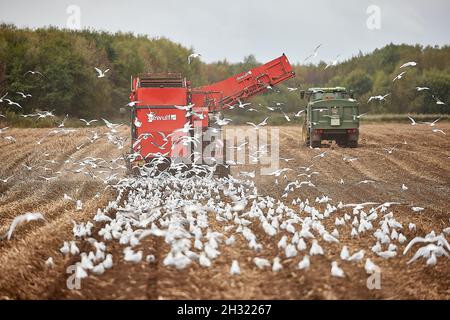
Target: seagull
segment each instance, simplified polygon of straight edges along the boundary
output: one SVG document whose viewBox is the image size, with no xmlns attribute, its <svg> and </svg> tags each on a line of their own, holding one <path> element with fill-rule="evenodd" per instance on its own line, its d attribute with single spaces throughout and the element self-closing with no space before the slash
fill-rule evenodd
<svg viewBox="0 0 450 320">
<path fill-rule="evenodd" d="M 345 277 L 344 271 L 339 267 L 336 261 L 333 261 L 332 264 L 331 271 L 331 275 L 335 277 Z"/>
<path fill-rule="evenodd" d="M 372 96 L 368 99 L 367 103 L 369 103 L 373 100 L 377 100 L 381 101 L 385 100 L 386 97 L 392 94 L 390 93 L 383 95 Z"/>
<path fill-rule="evenodd" d="M 364 267 L 367 274 L 373 274 L 373 273 L 378 271 L 379 269 L 379 267 L 372 262 L 369 258 L 367 258 Z"/>
<path fill-rule="evenodd" d="M 417 65 L 417 63 L 413 61 L 405 63 L 401 66 L 400 65 L 400 69 L 406 67 L 413 67 Z"/>
<path fill-rule="evenodd" d="M 22 96 L 23 98 L 32 97 L 32 95 L 30 94 L 26 94 L 22 92 L 15 92 L 18 94 Z"/>
<path fill-rule="evenodd" d="M 80 121 L 84 122 L 86 126 L 90 126 L 91 124 L 91 123 L 99 121 L 97 119 L 89 120 L 89 121 L 84 119 L 80 119 Z"/>
<path fill-rule="evenodd" d="M 437 119 L 432 122 L 422 122 L 420 123 L 426 124 L 430 126 L 435 126 L 437 122 L 441 119 L 441 117 Z"/>
<path fill-rule="evenodd" d="M 57 177 L 49 177 L 39 176 L 39 177 L 47 182 L 48 182 L 54 179 L 57 179 Z"/>
<path fill-rule="evenodd" d="M 258 131 L 259 127 L 267 125 L 267 121 L 269 117 L 266 117 L 262 122 L 257 125 L 251 122 L 247 122 L 245 123 L 253 126 L 256 131 L 257 129 Z"/>
<path fill-rule="evenodd" d="M 413 207 L 411 208 L 413 212 L 420 212 L 424 210 L 424 208 L 422 207 Z"/>
<path fill-rule="evenodd" d="M 306 58 L 304 59 L 304 63 L 305 62 L 311 58 L 313 57 L 317 57 L 319 48 L 323 45 L 321 44 L 319 44 L 314 50 L 314 52 Z"/>
<path fill-rule="evenodd" d="M 94 67 L 94 68 L 98 74 L 98 78 L 102 78 L 106 76 L 104 75 L 111 69 L 107 69 L 103 71 L 100 69 L 96 67 Z"/>
<path fill-rule="evenodd" d="M 375 181 L 371 180 L 363 180 L 357 183 L 358 184 L 364 184 L 375 183 Z"/>
<path fill-rule="evenodd" d="M 304 114 L 305 110 L 301 110 L 297 112 L 294 116 L 296 117 L 300 117 L 302 114 L 303 112 Z"/>
<path fill-rule="evenodd" d="M 338 62 L 338 58 L 340 57 L 340 54 L 336 56 L 336 59 L 329 63 L 328 63 L 324 69 L 325 70 L 330 67 L 335 66 L 336 66 Z"/>
<path fill-rule="evenodd" d="M 237 99 L 238 103 L 239 103 L 238 107 L 242 109 L 246 107 L 247 105 L 251 105 L 251 103 L 242 103 L 241 100 Z"/>
<path fill-rule="evenodd" d="M 199 53 L 193 53 L 189 55 L 188 58 L 188 64 L 191 64 L 192 60 L 193 59 L 198 58 L 202 55 Z"/>
<path fill-rule="evenodd" d="M 402 184 L 401 189 L 405 191 L 409 189 L 408 188 L 405 184 Z"/>
<path fill-rule="evenodd" d="M 128 103 L 124 106 L 133 107 L 137 104 L 142 102 L 140 101 L 132 101 Z"/>
<path fill-rule="evenodd" d="M 189 111 L 196 105 L 194 104 L 188 104 L 190 105 L 183 106 L 179 106 L 175 105 L 174 107 L 180 110 Z"/>
<path fill-rule="evenodd" d="M 407 71 L 404 71 L 402 72 L 396 76 L 393 80 L 394 83 L 397 79 L 398 80 L 402 79 L 402 78 L 406 72 Z"/>
<path fill-rule="evenodd" d="M 6 94 L 1 97 L 0 98 L 0 102 L 1 104 L 4 100 L 4 99 L 8 94 L 8 92 L 6 92 Z"/>
<path fill-rule="evenodd" d="M 416 90 L 420 92 L 420 91 L 429 90 L 431 89 L 428 87 L 422 87 L 418 86 L 417 85 Z"/>
<path fill-rule="evenodd" d="M 230 268 L 230 274 L 233 275 L 239 275 L 241 272 L 239 265 L 237 260 L 233 260 Z"/>
<path fill-rule="evenodd" d="M 305 255 L 302 260 L 298 263 L 298 269 L 302 270 L 303 269 L 308 269 L 310 266 L 310 261 L 309 256 Z"/>
<path fill-rule="evenodd" d="M 392 154 L 396 147 L 395 144 L 393 147 L 389 148 L 383 148 L 388 154 Z"/>
<path fill-rule="evenodd" d="M 0 181 L 4 183 L 7 183 L 10 179 L 14 177 L 14 175 L 11 176 L 4 179 L 1 179 L 0 177 Z"/>
<path fill-rule="evenodd" d="M 8 105 L 15 105 L 21 108 L 22 109 L 23 109 L 21 105 L 19 103 L 11 101 L 10 99 L 3 99 L 8 102 Z"/>
<path fill-rule="evenodd" d="M 433 98 L 436 102 L 436 104 L 440 105 L 444 105 L 446 104 L 439 99 L 439 98 L 434 95 L 432 95 Z M 7 100 L 9 99 L 4 99 Z"/>
<path fill-rule="evenodd" d="M 409 116 L 407 116 L 411 122 L 412 127 L 413 126 L 417 125 L 416 121 L 411 117 Z"/>
<path fill-rule="evenodd" d="M 287 87 L 287 89 L 290 93 L 291 92 L 298 90 L 298 88 L 295 88 Z"/>
<path fill-rule="evenodd" d="M 22 215 L 15 217 L 11 224 L 9 229 L 8 232 L 2 237 L 7 237 L 7 241 L 11 239 L 12 234 L 17 226 L 25 222 L 28 222 L 40 220 L 45 220 L 42 214 L 37 212 L 36 213 L 30 212 L 29 212 Z"/>
<path fill-rule="evenodd" d="M 43 74 L 41 72 L 37 71 L 32 71 L 31 70 L 27 71 L 24 75 L 24 76 L 30 73 L 33 75 L 37 74 L 38 75 L 43 76 Z"/>
<path fill-rule="evenodd" d="M 443 130 L 439 129 L 432 129 L 432 132 L 436 133 L 440 133 L 446 135 L 446 134 Z"/>
</svg>

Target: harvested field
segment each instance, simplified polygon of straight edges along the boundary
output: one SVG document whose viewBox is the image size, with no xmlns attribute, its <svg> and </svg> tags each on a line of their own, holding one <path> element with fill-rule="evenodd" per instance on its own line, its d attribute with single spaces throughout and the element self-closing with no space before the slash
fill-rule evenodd
<svg viewBox="0 0 450 320">
<path fill-rule="evenodd" d="M 0 234 L 4 234 L 15 217 L 26 212 L 41 212 L 47 220 L 30 222 L 17 227 L 11 240 L 0 240 L 0 298 L 7 299 L 293 299 L 450 299 L 450 259 L 444 256 L 438 256 L 436 266 L 427 266 L 423 257 L 407 265 L 419 247 L 426 244 L 417 244 L 403 256 L 403 250 L 415 236 L 424 237 L 432 231 L 450 238 L 444 231 L 450 224 L 450 141 L 447 135 L 432 132 L 429 127 L 390 123 L 386 124 L 366 124 L 361 127 L 360 147 L 355 149 L 326 145 L 318 151 L 302 145 L 300 127 L 280 127 L 280 156 L 294 160 L 281 163 L 281 167 L 293 169 L 278 177 L 257 175 L 254 179 L 260 195 L 280 200 L 304 218 L 308 215 L 291 202 L 298 198 L 323 212 L 327 204 L 315 202 L 317 197 L 329 196 L 331 205 L 375 202 L 354 212 L 354 207 L 338 208 L 330 218 L 321 219 L 322 225 L 330 232 L 336 228 L 339 233 L 339 243 L 324 241 L 314 233 L 326 254 L 310 256 L 310 267 L 301 271 L 296 267 L 311 247 L 311 239 L 307 240 L 308 249 L 288 259 L 278 244 L 283 235 L 293 236 L 282 228 L 272 237 L 267 235 L 257 220 L 252 220 L 249 226 L 264 249 L 257 252 L 249 247 L 242 234 L 224 230 L 224 223 L 210 216 L 209 230 L 223 233 L 225 239 L 234 234 L 236 238 L 234 245 L 220 244 L 220 254 L 209 269 L 193 263 L 182 269 L 165 266 L 163 262 L 170 247 L 163 237 L 146 237 L 136 248 L 155 256 L 155 261 L 134 263 L 123 261 L 123 247 L 118 241 L 105 241 L 109 252 L 114 258 L 114 266 L 100 275 L 91 274 L 81 281 L 81 290 L 67 289 L 67 267 L 80 260 L 78 256 L 64 255 L 59 251 L 64 241 L 74 240 L 73 223 L 92 221 L 95 214 L 117 196 L 114 189 L 108 186 L 125 175 L 123 160 L 115 160 L 128 150 L 128 140 L 121 150 L 106 139 L 107 128 L 95 127 L 101 138 L 92 143 L 86 138 L 93 135 L 88 129 L 48 136 L 50 129 L 10 129 L 6 132 L 17 140 L 14 144 L 0 139 L 0 179 L 11 177 L 7 182 L 0 181 Z M 371 250 L 377 240 L 373 235 L 385 215 L 392 211 L 394 219 L 403 225 L 395 230 L 407 237 L 405 242 L 391 241 L 397 246 L 395 258 L 384 259 Z M 353 218 L 385 202 L 400 202 L 377 212 L 379 217 L 372 221 L 373 229 L 351 237 Z M 370 291 L 366 284 L 368 276 L 364 268 L 367 257 L 381 269 L 381 287 Z M 267 258 L 271 263 L 274 257 L 279 257 L 283 268 L 276 273 L 268 268 L 261 270 L 254 263 L 254 257 Z M 309 178 L 313 186 L 304 185 L 283 196 L 286 185 L 290 182 L 308 180 L 297 174 L 319 172 Z M 365 258 L 355 262 L 340 260 L 341 249 L 345 244 L 351 253 L 364 249 Z M 237 179 L 242 171 L 258 171 L 258 165 L 233 166 L 232 173 Z M 333 277 L 330 272 L 332 261 L 338 261 L 346 277 Z M 229 275 L 232 260 L 238 260 L 241 271 L 240 275 Z M 352 217 L 345 225 L 335 226 L 335 218 L 343 218 L 345 213 Z M 98 233 L 103 224 L 94 222 L 93 237 L 102 240 Z M 439 123 L 442 130 L 450 132 L 450 123 Z M 119 135 L 128 137 L 128 128 L 120 127 Z M 80 250 L 89 250 L 84 242 L 78 241 Z M 45 261 L 53 257 L 54 267 L 46 266 Z M 77 211 L 76 200 L 81 200 L 83 207 Z M 423 211 L 413 212 L 412 207 L 423 207 Z M 417 228 L 410 230 L 409 223 L 414 223 Z M 314 157 L 325 151 L 324 157 Z M 392 153 L 385 151 L 395 146 Z M 311 166 L 308 172 L 301 168 Z"/>
</svg>

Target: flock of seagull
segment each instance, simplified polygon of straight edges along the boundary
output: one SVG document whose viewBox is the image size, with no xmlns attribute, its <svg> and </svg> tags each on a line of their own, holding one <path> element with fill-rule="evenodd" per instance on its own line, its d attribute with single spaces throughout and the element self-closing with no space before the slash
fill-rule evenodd
<svg viewBox="0 0 450 320">
<path fill-rule="evenodd" d="M 44 165 L 23 163 L 24 172 L 36 172 L 37 177 L 47 182 L 58 179 L 65 171 L 101 180 L 107 188 L 115 190 L 117 196 L 106 207 L 98 209 L 92 220 L 85 222 L 73 222 L 73 238 L 63 242 L 59 250 L 63 256 L 77 256 L 76 277 L 82 279 L 92 274 L 102 274 L 121 261 L 128 263 L 156 263 L 155 250 L 149 239 L 162 238 L 165 244 L 161 250 L 166 250 L 161 262 L 165 266 L 180 269 L 196 264 L 204 268 L 211 268 L 223 253 L 223 247 L 248 247 L 253 254 L 252 261 L 254 268 L 279 272 L 287 265 L 286 261 L 296 258 L 297 269 L 306 271 L 313 267 L 317 257 L 339 252 L 339 256 L 330 263 L 330 274 L 334 277 L 345 278 L 348 264 L 360 266 L 368 275 L 380 271 L 376 261 L 388 260 L 415 251 L 408 264 L 422 258 L 428 266 L 434 266 L 441 257 L 449 257 L 450 246 L 445 237 L 450 234 L 450 227 L 423 235 L 417 233 L 415 224 L 404 225 L 396 219 L 395 207 L 403 204 L 393 202 L 379 203 L 370 202 L 354 204 L 334 203 L 328 196 L 318 197 L 312 201 L 295 196 L 295 191 L 304 187 L 315 187 L 312 178 L 321 173 L 314 170 L 316 163 L 326 156 L 327 151 L 320 152 L 312 158 L 313 162 L 309 167 L 301 167 L 298 176 L 307 179 L 288 182 L 280 199 L 260 194 L 254 180 L 256 173 L 240 171 L 237 177 L 216 178 L 213 173 L 220 164 L 206 165 L 194 162 L 191 166 L 171 162 L 165 170 L 158 170 L 158 164 L 166 163 L 165 154 L 157 153 L 149 164 L 137 168 L 141 174 L 134 176 L 123 176 L 125 156 L 109 160 L 89 156 L 78 160 L 72 155 L 64 161 L 49 158 L 50 154 L 44 154 L 48 166 L 65 164 L 77 168 L 57 171 Z M 124 148 L 125 139 L 118 134 L 118 124 L 102 119 L 108 130 L 104 135 L 94 130 L 83 145 L 77 146 L 77 150 L 104 138 L 120 150 Z M 2 238 L 12 240 L 14 231 L 21 225 L 33 221 L 46 221 L 43 213 L 28 212 L 15 218 Z M 238 248 L 231 257 L 229 275 L 240 276 L 249 268 Z M 369 238 L 371 245 L 354 251 L 342 242 L 347 238 Z M 50 136 L 68 134 L 77 130 L 64 127 L 68 114 L 57 128 L 51 129 L 47 135 L 37 141 L 37 145 Z M 64 201 L 73 202 L 75 210 L 83 210 L 83 200 L 64 194 Z M 294 169 L 282 168 L 269 173 L 279 185 L 278 179 Z M 39 111 L 23 116 L 41 118 L 54 117 L 53 111 Z M 265 144 L 251 154 L 254 164 L 268 150 Z M 256 130 L 268 124 L 268 117 L 259 123 L 246 123 Z M 228 125 L 231 119 L 216 117 L 216 124 L 221 127 Z M 4 135 L 8 128 L 0 128 L 0 136 L 14 144 L 14 137 Z M 276 249 L 264 247 L 267 236 L 276 243 Z M 111 249 L 115 241 L 124 248 L 119 255 Z M 277 103 L 276 107 L 266 107 L 272 111 L 278 108 L 289 122 L 291 120 L 281 109 L 282 103 Z M 55 257 L 50 257 L 43 263 L 50 268 L 55 265 Z M 412 214 L 421 214 L 426 208 L 412 206 Z M 99 119 L 79 119 L 88 127 Z M 109 71 L 95 68 L 100 79 Z M 244 109 L 252 104 L 239 102 L 235 107 Z M 0 101 L 15 105 L 5 94 Z M 386 99 L 388 95 L 372 97 L 368 101 Z M 359 158 L 343 156 L 343 161 L 352 162 Z M 180 132 L 189 132 L 193 127 L 188 123 Z M 12 176 L 0 179 L 0 183 L 10 183 Z M 422 125 L 435 127 L 439 119 Z M 374 180 L 362 180 L 356 184 L 372 184 Z M 408 62 L 400 68 L 414 67 L 416 63 Z M 38 71 L 30 71 L 25 74 L 44 76 Z M 231 148 L 242 151 L 246 143 Z M 193 54 L 188 57 L 189 62 L 201 55 Z M 17 92 L 24 98 L 32 97 L 24 92 Z M 395 150 L 395 146 L 384 150 L 390 154 Z M 393 81 L 399 80 L 405 75 L 403 71 Z M 129 154 L 132 161 L 139 154 Z M 287 163 L 294 159 L 280 158 Z M 192 106 L 182 106 L 191 112 Z M 52 171 L 54 176 L 42 175 Z M 429 88 L 416 88 L 421 92 Z M 412 125 L 418 124 L 411 117 Z M 312 55 L 317 55 L 318 46 Z M 301 110 L 295 116 L 303 115 Z M 402 190 L 408 189 L 403 183 Z M 292 92 L 298 88 L 288 88 Z M 83 252 L 80 248 L 89 248 Z"/>
</svg>

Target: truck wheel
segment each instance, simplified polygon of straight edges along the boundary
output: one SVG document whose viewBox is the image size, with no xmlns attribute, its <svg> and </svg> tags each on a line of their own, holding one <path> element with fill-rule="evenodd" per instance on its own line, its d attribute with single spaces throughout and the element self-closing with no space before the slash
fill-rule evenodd
<svg viewBox="0 0 450 320">
<path fill-rule="evenodd" d="M 358 146 L 358 141 L 356 140 L 351 140 L 353 141 L 349 141 L 348 146 L 351 148 L 357 148 Z"/>
<path fill-rule="evenodd" d="M 339 146 L 343 148 L 347 147 L 348 145 L 348 139 L 347 137 L 343 137 L 336 140 L 336 141 Z"/>
<path fill-rule="evenodd" d="M 311 141 L 311 147 L 314 148 L 320 148 L 321 144 L 321 141 Z"/>
</svg>

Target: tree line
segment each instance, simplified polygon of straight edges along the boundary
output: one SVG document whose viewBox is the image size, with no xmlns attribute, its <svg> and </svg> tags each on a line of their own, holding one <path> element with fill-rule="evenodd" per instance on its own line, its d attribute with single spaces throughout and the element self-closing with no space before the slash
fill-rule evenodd
<svg viewBox="0 0 450 320">
<path fill-rule="evenodd" d="M 8 97 L 22 106 L 24 110 L 4 102 L 0 104 L 0 110 L 6 109 L 27 113 L 37 110 L 55 110 L 55 114 L 86 118 L 109 117 L 114 118 L 128 101 L 131 75 L 148 72 L 178 72 L 187 77 L 194 87 L 219 81 L 260 64 L 253 55 L 249 55 L 240 63 L 231 63 L 226 60 L 206 64 L 196 58 L 189 65 L 186 58 L 195 51 L 164 38 L 150 38 L 146 36 L 120 32 L 112 33 L 89 30 L 76 31 L 59 29 L 51 27 L 32 30 L 18 28 L 13 25 L 1 24 L 0 29 L 0 93 L 10 92 Z M 391 44 L 367 54 L 360 54 L 326 69 L 327 62 L 322 61 L 317 64 L 295 64 L 296 77 L 262 95 L 256 97 L 251 100 L 255 107 L 267 112 L 266 106 L 273 106 L 280 102 L 284 112 L 295 112 L 304 107 L 306 103 L 300 99 L 299 91 L 310 87 L 343 86 L 354 91 L 356 97 L 360 102 L 362 112 L 381 113 L 450 113 L 450 47 L 424 47 L 420 45 L 397 45 Z M 417 66 L 409 69 L 402 80 L 393 82 L 397 74 L 404 70 L 399 68 L 404 62 L 417 61 Z M 369 96 L 391 93 L 387 101 L 367 103 Z M 110 70 L 104 78 L 98 78 L 94 67 Z M 430 91 L 418 92 L 416 86 L 429 87 Z M 433 95 L 447 104 L 436 104 Z M 16 92 L 30 93 L 31 97 L 24 97 Z M 43 76 L 26 72 L 39 71 Z M 286 88 L 300 88 L 291 92 Z"/>
</svg>

